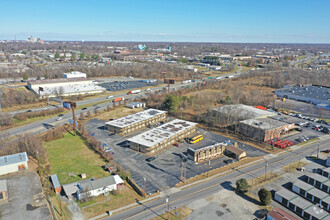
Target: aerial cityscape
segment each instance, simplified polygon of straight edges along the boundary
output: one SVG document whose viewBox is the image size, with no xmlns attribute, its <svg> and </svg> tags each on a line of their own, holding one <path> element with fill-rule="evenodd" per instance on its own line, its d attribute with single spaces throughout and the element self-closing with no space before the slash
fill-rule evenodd
<svg viewBox="0 0 330 220">
<path fill-rule="evenodd" d="M 17 1 L 1 2 L 0 57 L 0 219 L 9 220 L 31 219 L 68 220 L 100 219 L 111 220 L 154 220 L 175 219 L 198 220 L 203 219 L 250 220 L 330 220 L 330 1 L 322 0 L 309 1 L 303 0 L 265 2 L 260 0 L 244 1 L 198 0 L 186 1 L 95 1 Z"/>
</svg>

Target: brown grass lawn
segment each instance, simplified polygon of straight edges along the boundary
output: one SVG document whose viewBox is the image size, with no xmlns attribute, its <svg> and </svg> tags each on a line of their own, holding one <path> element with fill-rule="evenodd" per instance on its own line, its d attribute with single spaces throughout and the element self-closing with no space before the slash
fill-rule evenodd
<svg viewBox="0 0 330 220">
<path fill-rule="evenodd" d="M 167 213 L 164 214 L 156 217 L 154 218 L 151 219 L 153 220 L 163 220 L 168 218 L 168 215 L 171 220 L 182 220 L 186 218 L 188 216 L 193 212 L 193 210 L 185 206 L 184 206 L 182 207 L 181 207 L 171 211 L 170 212 L 169 214 Z M 178 214 L 176 215 L 175 216 L 175 211 Z"/>
<path fill-rule="evenodd" d="M 87 219 L 104 213 L 110 210 L 114 210 L 123 206 L 130 205 L 128 204 L 136 203 L 136 198 L 137 200 L 141 200 L 144 198 L 140 196 L 125 182 L 126 185 L 124 190 L 120 190 L 118 195 L 116 196 L 109 194 L 109 199 L 105 196 L 100 196 L 93 198 L 93 201 L 91 201 L 92 205 L 88 207 L 82 208 L 83 212 L 85 215 Z M 85 206 L 82 204 L 80 204 L 80 206 Z"/>
</svg>

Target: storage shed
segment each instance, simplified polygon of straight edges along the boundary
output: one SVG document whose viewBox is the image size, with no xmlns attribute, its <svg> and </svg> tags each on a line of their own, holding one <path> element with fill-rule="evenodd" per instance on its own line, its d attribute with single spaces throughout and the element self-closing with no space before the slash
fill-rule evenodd
<svg viewBox="0 0 330 220">
<path fill-rule="evenodd" d="M 53 184 L 55 192 L 58 193 L 62 192 L 61 191 L 61 187 L 62 188 L 60 184 L 58 179 L 57 174 L 53 174 L 52 176 L 51 174 L 51 180 Z"/>
<path fill-rule="evenodd" d="M 10 173 L 16 172 L 22 170 L 24 170 L 28 168 L 28 157 L 26 152 L 22 152 L 24 153 L 19 153 L 0 157 L 0 175 L 4 175 Z"/>
</svg>

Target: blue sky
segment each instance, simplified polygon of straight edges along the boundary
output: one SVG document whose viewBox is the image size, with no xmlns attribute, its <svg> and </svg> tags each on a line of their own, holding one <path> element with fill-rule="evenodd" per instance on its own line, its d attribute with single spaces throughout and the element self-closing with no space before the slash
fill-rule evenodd
<svg viewBox="0 0 330 220">
<path fill-rule="evenodd" d="M 330 43 L 330 0 L 279 0 L 275 1 L 255 0 L 206 0 L 202 1 L 188 0 L 98 0 L 93 1 L 77 0 L 32 0 L 28 1 L 2 0 L 0 18 L 0 39 L 14 39 L 15 34 L 18 40 L 24 40 L 31 35 L 47 40 L 84 40 L 107 41 L 167 41 L 182 42 L 186 41 L 195 42 L 263 42 L 286 43 Z"/>
</svg>

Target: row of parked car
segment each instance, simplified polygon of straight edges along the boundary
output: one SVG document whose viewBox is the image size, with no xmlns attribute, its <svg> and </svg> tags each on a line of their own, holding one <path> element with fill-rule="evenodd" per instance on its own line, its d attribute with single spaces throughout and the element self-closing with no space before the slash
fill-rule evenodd
<svg viewBox="0 0 330 220">
<path fill-rule="evenodd" d="M 305 127 L 309 128 L 307 127 L 312 127 L 313 131 L 314 130 L 328 134 L 330 133 L 330 129 L 328 127 L 321 125 L 312 125 L 310 122 L 306 121 L 304 122 L 302 122 L 296 123 L 296 125 Z"/>
<path fill-rule="evenodd" d="M 330 125 L 330 123 L 328 123 L 324 120 L 320 120 L 312 117 L 302 115 L 302 114 L 289 113 L 288 115 L 291 116 L 296 117 L 307 120 L 312 121 L 318 123 Z"/>
</svg>

